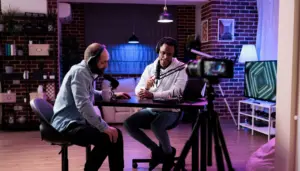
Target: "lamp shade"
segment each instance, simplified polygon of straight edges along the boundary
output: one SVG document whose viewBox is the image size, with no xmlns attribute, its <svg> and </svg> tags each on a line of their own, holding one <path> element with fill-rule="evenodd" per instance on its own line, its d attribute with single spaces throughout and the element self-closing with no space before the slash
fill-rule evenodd
<svg viewBox="0 0 300 171">
<path fill-rule="evenodd" d="M 171 14 L 167 12 L 167 7 L 164 7 L 164 9 L 163 13 L 160 14 L 158 21 L 160 23 L 169 23 L 173 22 L 172 14 Z"/>
<path fill-rule="evenodd" d="M 129 38 L 128 43 L 135 44 L 139 43 L 139 40 L 137 36 L 133 33 L 131 37 Z"/>
<path fill-rule="evenodd" d="M 239 59 L 239 63 L 245 63 L 247 61 L 256 61 L 258 60 L 257 53 L 255 45 L 243 45 L 242 48 Z"/>
</svg>

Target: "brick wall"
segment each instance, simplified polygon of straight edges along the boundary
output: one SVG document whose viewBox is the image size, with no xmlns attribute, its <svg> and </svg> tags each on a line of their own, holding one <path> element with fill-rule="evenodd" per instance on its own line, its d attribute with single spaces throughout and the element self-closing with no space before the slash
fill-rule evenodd
<svg viewBox="0 0 300 171">
<path fill-rule="evenodd" d="M 21 33 L 20 35 L 13 33 L 14 34 L 1 33 L 0 45 L 3 53 L 4 51 L 4 44 L 15 44 L 23 49 L 25 55 L 21 56 L 1 56 L 1 74 L 4 73 L 4 67 L 8 64 L 12 65 L 14 69 L 14 74 L 11 76 L 3 78 L 2 85 L 2 92 L 7 92 L 8 89 L 17 94 L 17 104 L 7 104 L 3 105 L 3 125 L 5 125 L 5 121 L 7 121 L 9 116 L 14 116 L 15 122 L 16 123 L 18 118 L 22 116 L 26 116 L 29 123 L 23 124 L 20 129 L 34 128 L 38 128 L 37 125 L 38 120 L 37 116 L 33 113 L 29 105 L 29 92 L 36 92 L 38 85 L 44 85 L 44 91 L 46 91 L 46 86 L 50 84 L 53 88 L 53 90 L 57 89 L 57 77 L 58 79 L 57 70 L 57 31 L 47 34 L 39 34 L 27 36 Z M 43 43 L 49 44 L 53 50 L 49 57 L 27 57 L 28 53 L 28 43 L 30 39 L 35 43 L 42 39 L 46 42 Z M 35 79 L 32 78 L 34 72 L 37 72 L 40 63 L 44 63 L 44 72 L 54 74 L 56 79 L 48 81 Z M 57 10 L 57 0 L 48 0 L 48 10 Z M 29 71 L 30 80 L 23 80 L 23 73 L 26 69 Z M 22 106 L 24 110 L 18 111 L 14 111 L 14 106 Z M 21 81 L 19 84 L 14 84 L 12 79 Z M 21 22 L 25 22 L 20 18 L 16 19 Z M 9 129 L 14 128 L 18 129 L 18 126 L 13 126 Z M 53 25 L 56 29 L 56 22 L 54 21 Z M 24 103 L 24 98 L 26 98 L 28 102 Z M 55 90 L 53 94 L 56 94 Z"/>
<path fill-rule="evenodd" d="M 237 54 L 239 56 L 243 44 L 255 44 L 257 27 L 258 17 L 256 6 L 256 0 L 249 0 L 245 1 L 239 0 L 212 0 L 206 4 L 202 6 L 201 16 L 202 20 L 208 20 L 208 28 L 209 42 L 201 44 L 201 50 L 209 54 L 221 57 L 231 57 L 232 60 Z M 238 105 L 238 100 L 243 99 L 244 72 L 243 68 L 243 64 L 235 64 L 234 73 L 235 74 L 233 79 L 222 79 L 221 85 L 226 96 L 230 106 L 234 114 L 237 115 Z M 218 42 L 217 36 L 218 26 L 218 19 L 222 18 L 235 19 L 235 42 Z M 230 117 L 229 113 L 225 104 L 222 98 L 217 98 L 215 101 L 215 108 L 221 116 Z M 218 91 L 218 88 L 214 89 Z"/>
<path fill-rule="evenodd" d="M 85 43 L 85 39 L 84 35 L 85 31 L 84 24 L 84 5 L 82 4 L 73 4 L 71 5 L 72 15 L 72 20 L 70 23 L 62 24 L 62 33 L 61 33 L 63 37 L 66 36 L 70 35 L 71 36 L 76 36 L 77 40 L 79 44 L 80 51 L 80 55 L 83 56 L 83 53 L 86 47 Z"/>
<path fill-rule="evenodd" d="M 83 54 L 86 47 L 85 42 L 85 30 L 84 23 L 85 25 L 84 16 L 84 6 L 83 4 L 79 4 L 75 3 L 77 4 L 71 4 L 71 10 L 72 12 L 71 21 L 65 22 L 61 22 L 60 28 L 61 26 L 60 47 L 60 65 L 59 63 L 60 69 L 60 81 L 62 82 L 63 77 L 65 73 L 69 70 L 72 65 L 79 62 L 83 58 Z M 72 46 L 64 40 L 68 40 L 65 38 L 75 38 L 71 41 L 67 41 L 70 42 L 77 42 L 78 45 Z"/>
<path fill-rule="evenodd" d="M 195 6 L 177 6 L 177 35 L 179 51 L 178 50 L 179 55 L 177 55 L 181 58 L 185 57 L 184 56 L 184 50 L 186 42 L 187 36 L 190 35 L 195 34 L 195 19 L 196 21 L 195 14 Z"/>
</svg>

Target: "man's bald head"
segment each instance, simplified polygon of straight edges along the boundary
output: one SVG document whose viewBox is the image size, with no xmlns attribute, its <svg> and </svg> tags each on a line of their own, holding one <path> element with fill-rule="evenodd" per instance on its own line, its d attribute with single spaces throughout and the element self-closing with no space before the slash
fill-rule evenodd
<svg viewBox="0 0 300 171">
<path fill-rule="evenodd" d="M 107 68 L 109 59 L 109 54 L 105 46 L 106 45 L 104 45 L 97 43 L 91 43 L 86 49 L 84 53 L 84 59 L 87 63 L 89 61 L 90 57 L 97 55 L 94 59 L 89 62 L 91 64 L 89 64 L 91 68 L 94 72 L 95 73 L 103 73 L 106 68 Z M 97 54 L 98 52 L 101 48 L 103 49 L 101 53 L 99 54 Z M 92 67 L 93 66 L 95 67 Z M 97 70 L 99 71 L 96 71 Z"/>
<path fill-rule="evenodd" d="M 93 43 L 89 45 L 86 49 L 84 53 L 84 60 L 87 61 L 88 61 L 88 59 L 92 56 L 96 55 L 97 51 L 101 48 L 102 48 L 106 49 L 105 45 L 104 45 L 97 43 Z M 101 55 L 100 53 L 99 55 Z"/>
</svg>

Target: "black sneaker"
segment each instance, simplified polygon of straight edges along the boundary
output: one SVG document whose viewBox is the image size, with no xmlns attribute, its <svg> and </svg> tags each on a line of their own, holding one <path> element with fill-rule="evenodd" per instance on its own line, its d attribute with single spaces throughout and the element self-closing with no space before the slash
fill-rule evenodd
<svg viewBox="0 0 300 171">
<path fill-rule="evenodd" d="M 151 159 L 149 163 L 149 171 L 152 171 L 158 164 L 163 163 L 163 152 L 161 148 L 159 148 L 151 152 Z"/>
<path fill-rule="evenodd" d="M 174 165 L 174 163 L 176 152 L 176 150 L 173 146 L 172 149 L 172 153 L 170 154 L 164 154 L 164 158 L 163 163 L 162 171 L 170 171 Z"/>
</svg>

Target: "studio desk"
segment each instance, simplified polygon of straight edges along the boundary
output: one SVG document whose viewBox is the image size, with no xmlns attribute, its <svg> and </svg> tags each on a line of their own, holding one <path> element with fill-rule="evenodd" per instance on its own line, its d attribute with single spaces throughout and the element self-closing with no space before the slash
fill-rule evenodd
<svg viewBox="0 0 300 171">
<path fill-rule="evenodd" d="M 118 99 L 114 101 L 101 101 L 97 100 L 95 101 L 95 105 L 99 107 L 104 106 L 128 107 L 151 108 L 171 108 L 184 110 L 185 109 L 197 109 L 194 111 L 198 111 L 199 112 L 194 114 L 196 115 L 200 114 L 200 110 L 204 108 L 207 104 L 207 102 L 205 99 L 201 99 L 200 98 L 198 102 L 193 102 L 173 103 L 169 103 L 153 102 L 153 100 L 149 99 L 140 99 L 136 96 L 131 96 L 131 98 L 129 99 Z M 192 171 L 199 171 L 199 165 L 200 161 L 199 156 L 199 131 L 198 129 L 195 137 L 192 141 Z M 192 124 L 192 130 L 194 126 L 196 121 L 195 119 Z"/>
</svg>

